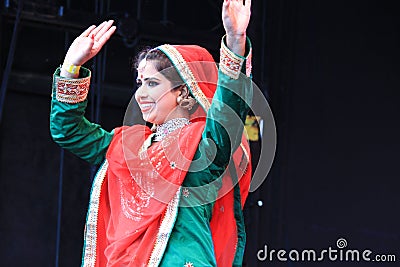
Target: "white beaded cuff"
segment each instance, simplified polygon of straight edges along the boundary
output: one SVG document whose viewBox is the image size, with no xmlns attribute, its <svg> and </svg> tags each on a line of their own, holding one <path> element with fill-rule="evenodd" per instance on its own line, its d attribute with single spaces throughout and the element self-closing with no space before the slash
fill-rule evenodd
<svg viewBox="0 0 400 267">
<path fill-rule="evenodd" d="M 56 99 L 61 102 L 68 103 L 72 104 L 81 102 L 85 100 L 87 96 L 89 90 L 90 82 L 90 76 L 85 78 L 73 79 L 69 79 L 58 77 L 55 78 Z"/>
</svg>

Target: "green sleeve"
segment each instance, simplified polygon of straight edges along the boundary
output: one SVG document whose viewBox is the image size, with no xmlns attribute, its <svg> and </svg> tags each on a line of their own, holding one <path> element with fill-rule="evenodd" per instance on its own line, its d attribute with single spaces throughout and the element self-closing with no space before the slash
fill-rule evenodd
<svg viewBox="0 0 400 267">
<path fill-rule="evenodd" d="M 232 78 L 224 73 L 220 68 L 218 74 L 218 82 L 216 91 L 212 101 L 212 105 L 208 111 L 207 115 L 205 128 L 203 132 L 202 141 L 199 148 L 207 157 L 213 159 L 213 163 L 221 167 L 225 168 L 229 162 L 231 156 L 240 144 L 244 128 L 244 123 L 251 104 L 253 94 L 252 87 L 251 74 L 249 78 L 242 73 L 238 79 Z M 251 51 L 251 44 L 249 39 L 247 43 L 246 51 Z M 242 66 L 242 72 L 245 71 L 246 61 L 249 57 L 242 58 L 245 60 Z"/>
<path fill-rule="evenodd" d="M 107 149 L 113 137 L 113 133 L 105 130 L 99 125 L 89 122 L 84 116 L 87 104 L 87 100 L 73 104 L 60 102 L 56 98 L 56 79 L 60 74 L 60 68 L 58 68 L 53 75 L 52 96 L 51 100 L 50 123 L 50 132 L 53 139 L 59 145 L 92 164 L 99 164 L 104 160 Z M 81 69 L 80 78 L 86 77 L 90 77 L 90 70 L 82 67 Z"/>
</svg>

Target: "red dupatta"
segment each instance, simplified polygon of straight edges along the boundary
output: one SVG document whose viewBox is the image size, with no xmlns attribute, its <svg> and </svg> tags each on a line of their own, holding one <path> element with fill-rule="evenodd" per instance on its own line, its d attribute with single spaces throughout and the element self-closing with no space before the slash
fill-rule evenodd
<svg viewBox="0 0 400 267">
<path fill-rule="evenodd" d="M 217 71 L 212 57 L 205 49 L 198 46 L 175 46 L 165 45 L 158 48 L 168 56 L 201 106 L 191 118 L 192 123 L 170 134 L 163 141 L 150 145 L 151 130 L 144 126 L 122 127 L 115 130 L 113 139 L 108 150 L 105 163 L 100 169 L 95 179 L 92 190 L 85 234 L 85 245 L 83 259 L 83 266 L 158 266 L 163 254 L 178 211 L 180 192 L 180 188 L 198 145 L 204 125 L 204 114 L 208 109 L 216 87 Z M 239 198 L 232 188 L 236 185 L 228 171 L 223 178 L 223 184 L 213 210 L 212 220 L 210 225 L 218 267 L 232 266 L 235 256 L 238 239 L 237 217 L 235 218 L 235 201 L 242 209 L 247 196 L 251 177 L 250 152 L 247 142 L 244 137 L 241 145 L 233 156 L 233 160 L 240 190 Z M 204 66 L 204 62 L 214 64 L 212 68 Z M 203 62 L 199 64 L 185 64 L 194 62 Z"/>
</svg>

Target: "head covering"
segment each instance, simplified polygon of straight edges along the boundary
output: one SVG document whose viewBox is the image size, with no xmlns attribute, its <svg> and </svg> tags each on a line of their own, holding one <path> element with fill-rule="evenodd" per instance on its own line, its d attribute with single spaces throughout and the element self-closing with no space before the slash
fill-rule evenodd
<svg viewBox="0 0 400 267">
<path fill-rule="evenodd" d="M 197 45 L 172 45 L 165 44 L 156 48 L 160 50 L 169 58 L 184 82 L 188 87 L 190 92 L 200 105 L 203 108 L 191 115 L 191 120 L 195 120 L 205 116 L 205 114 L 208 110 L 211 104 L 211 101 L 216 90 L 218 78 L 218 70 L 215 62 L 211 54 L 204 48 Z"/>
<path fill-rule="evenodd" d="M 95 179 L 92 191 L 85 236 L 85 246 L 83 258 L 83 266 L 118 266 L 157 266 L 162 257 L 178 211 L 180 188 L 198 146 L 205 123 L 205 117 L 217 87 L 218 71 L 216 64 L 211 55 L 206 49 L 195 45 L 162 45 L 157 48 L 167 55 L 194 97 L 202 108 L 198 108 L 191 116 L 193 123 L 168 135 L 166 140 L 151 145 L 151 131 L 147 126 L 139 125 L 121 127 L 114 130 L 114 136 L 106 155 L 106 162 Z M 248 192 L 251 170 L 249 164 L 249 147 L 245 141 L 234 154 L 232 166 L 223 178 L 222 191 L 226 190 L 215 203 L 210 227 L 218 266 L 232 266 L 238 251 L 242 254 L 242 248 L 237 248 L 238 240 L 243 237 L 241 229 L 240 215 Z M 247 156 L 247 164 L 240 164 Z M 221 213 L 221 206 L 226 210 Z"/>
</svg>

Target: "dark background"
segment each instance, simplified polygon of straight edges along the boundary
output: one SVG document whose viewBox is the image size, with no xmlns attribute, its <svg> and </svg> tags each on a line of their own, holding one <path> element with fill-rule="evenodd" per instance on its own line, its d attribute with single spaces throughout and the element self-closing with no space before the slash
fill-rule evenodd
<svg viewBox="0 0 400 267">
<path fill-rule="evenodd" d="M 399 213 L 400 89 L 400 12 L 398 1 L 253 0 L 253 14 L 248 33 L 254 47 L 253 68 L 254 80 L 269 101 L 277 128 L 277 151 L 271 170 L 262 186 L 250 195 L 245 211 L 248 239 L 245 260 L 246 266 L 400 266 Z M 122 124 L 126 108 L 134 92 L 134 73 L 131 69 L 131 59 L 141 46 L 165 43 L 195 43 L 204 46 L 218 59 L 219 42 L 223 32 L 220 16 L 221 1 L 138 0 L 134 1 L 43 1 L 26 1 L 18 8 L 19 1 L 2 1 L 0 23 L 0 58 L 2 83 L 0 109 L 0 266 L 80 266 L 83 230 L 91 182 L 95 168 L 67 152 L 62 151 L 51 139 L 49 132 L 49 109 L 52 72 L 61 64 L 67 48 L 77 34 L 90 25 L 113 17 L 119 29 L 102 53 L 86 65 L 94 72 L 87 117 L 109 130 Z M 265 248 L 278 250 L 337 249 L 336 242 L 340 238 L 347 239 L 347 249 L 371 250 L 374 254 L 395 255 L 397 261 L 393 263 L 330 261 L 326 258 L 323 262 L 297 261 L 279 262 L 274 253 L 273 260 L 258 261 L 256 252 Z M 256 160 L 260 146 L 255 141 L 251 146 Z M 257 205 L 258 200 L 264 201 L 262 206 Z"/>
</svg>

